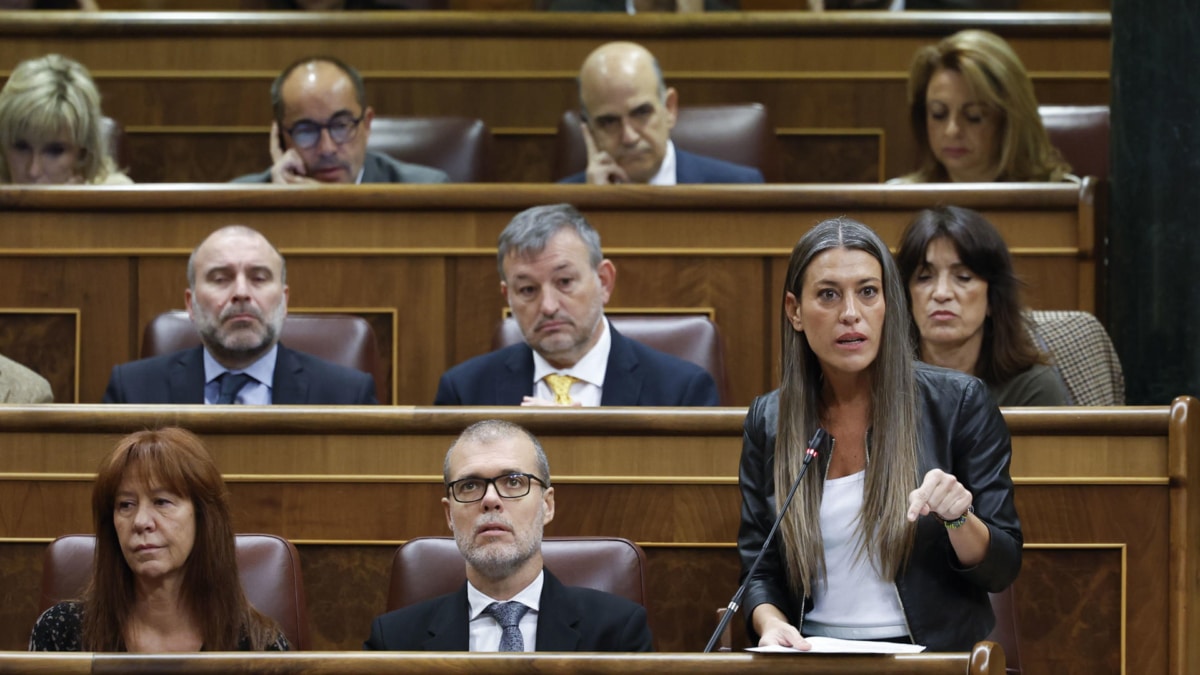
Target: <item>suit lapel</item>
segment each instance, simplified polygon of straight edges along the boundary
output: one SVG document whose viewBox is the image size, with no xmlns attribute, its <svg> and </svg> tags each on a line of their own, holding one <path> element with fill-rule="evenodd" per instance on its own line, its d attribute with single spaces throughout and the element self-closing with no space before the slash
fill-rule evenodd
<svg viewBox="0 0 1200 675">
<path fill-rule="evenodd" d="M 696 184 L 704 182 L 704 176 L 700 175 L 691 161 L 691 157 L 688 153 L 680 151 L 677 145 L 676 150 L 676 184 Z"/>
<path fill-rule="evenodd" d="M 581 617 L 578 609 L 567 594 L 563 585 L 546 569 L 539 610 L 536 647 L 538 652 L 562 652 L 577 651 L 581 636 L 577 628 Z"/>
<path fill-rule="evenodd" d="M 469 650 L 469 624 L 467 591 L 465 581 L 460 590 L 442 602 L 431 617 L 426 628 L 428 637 L 421 643 L 423 651 L 463 652 Z"/>
<path fill-rule="evenodd" d="M 384 182 L 379 178 L 383 172 L 376 157 L 370 153 L 366 153 L 361 184 L 370 184 Z"/>
<path fill-rule="evenodd" d="M 294 352 L 279 344 L 273 377 L 272 390 L 272 404 L 305 404 L 308 400 L 309 382 L 304 373 L 304 369 Z"/>
<path fill-rule="evenodd" d="M 205 383 L 203 353 L 203 347 L 198 347 L 181 352 L 177 358 L 173 360 L 170 366 L 168 376 L 169 402 L 177 404 L 203 404 Z"/>
<path fill-rule="evenodd" d="M 514 349 L 510 349 L 504 360 L 505 368 L 509 371 L 507 376 L 497 378 L 494 382 L 494 405 L 519 405 L 524 397 L 533 395 L 533 383 L 534 371 L 532 349 L 526 344 L 522 343 Z"/>
<path fill-rule="evenodd" d="M 644 378 L 638 368 L 639 362 L 629 339 L 623 337 L 610 323 L 611 337 L 611 345 L 606 370 L 601 402 L 601 406 L 637 406 L 640 399 Z"/>
</svg>

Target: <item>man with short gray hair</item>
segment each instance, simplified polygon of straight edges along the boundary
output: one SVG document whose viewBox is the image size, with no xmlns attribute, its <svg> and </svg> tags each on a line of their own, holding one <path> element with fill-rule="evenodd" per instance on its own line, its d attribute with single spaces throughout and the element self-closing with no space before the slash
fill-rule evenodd
<svg viewBox="0 0 1200 675">
<path fill-rule="evenodd" d="M 716 384 L 709 373 L 697 365 L 650 348 L 619 334 L 603 314 L 615 284 L 616 267 L 602 255 L 599 235 L 577 209 L 567 204 L 534 207 L 517 215 L 499 237 L 498 264 L 501 279 L 500 288 L 523 335 L 525 342 L 468 360 L 443 373 L 435 400 L 436 405 L 704 406 L 720 404 Z"/>
<path fill-rule="evenodd" d="M 467 582 L 457 591 L 376 617 L 364 649 L 400 651 L 617 651 L 621 652 L 650 651 L 653 646 L 644 608 L 627 599 L 593 589 L 564 586 L 543 564 L 542 549 L 543 527 L 554 519 L 555 505 L 547 458 L 537 438 L 518 425 L 499 420 L 485 420 L 469 426 L 449 448 L 444 463 L 445 496 L 442 500 L 447 523 L 465 560 Z"/>
</svg>

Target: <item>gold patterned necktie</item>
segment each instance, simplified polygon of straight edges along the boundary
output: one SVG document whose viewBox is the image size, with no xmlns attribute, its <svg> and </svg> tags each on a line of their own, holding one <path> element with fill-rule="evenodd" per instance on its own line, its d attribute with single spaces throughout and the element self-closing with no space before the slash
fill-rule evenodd
<svg viewBox="0 0 1200 675">
<path fill-rule="evenodd" d="M 570 405 L 572 402 L 570 395 L 571 385 L 575 382 L 580 380 L 572 376 L 559 374 L 549 374 L 544 377 L 545 381 L 555 395 L 555 403 L 563 405 Z"/>
</svg>

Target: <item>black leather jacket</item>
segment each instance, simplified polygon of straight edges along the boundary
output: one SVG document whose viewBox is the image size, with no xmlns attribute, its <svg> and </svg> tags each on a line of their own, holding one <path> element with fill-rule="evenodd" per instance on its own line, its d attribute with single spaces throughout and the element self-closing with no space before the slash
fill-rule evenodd
<svg viewBox="0 0 1200 675">
<path fill-rule="evenodd" d="M 975 512 L 992 533 L 984 562 L 967 569 L 959 565 L 943 525 L 933 515 L 919 518 L 912 556 L 895 580 L 912 640 L 934 651 L 968 651 L 991 632 L 995 622 L 987 593 L 1001 591 L 1015 580 L 1021 565 L 1022 535 L 1014 503 L 1009 467 L 1011 456 L 1010 436 L 1002 416 L 981 381 L 958 372 L 915 363 L 915 378 L 919 404 L 920 474 L 937 467 L 954 475 L 972 493 Z M 774 461 L 779 401 L 777 390 L 755 399 L 746 417 L 739 479 L 743 501 L 738 541 L 743 580 L 776 516 Z M 807 597 L 802 607 L 788 590 L 785 568 L 777 546 L 781 539 L 778 532 L 744 595 L 742 606 L 752 640 L 757 641 L 751 619 L 755 607 L 765 602 L 776 606 L 797 626 L 813 602 Z M 801 491 L 825 476 L 829 451 L 826 446 L 811 467 Z"/>
</svg>

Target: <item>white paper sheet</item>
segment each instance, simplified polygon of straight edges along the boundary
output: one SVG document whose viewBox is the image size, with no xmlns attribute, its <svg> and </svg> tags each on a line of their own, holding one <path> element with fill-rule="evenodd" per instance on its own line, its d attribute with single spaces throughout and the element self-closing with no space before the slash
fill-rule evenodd
<svg viewBox="0 0 1200 675">
<path fill-rule="evenodd" d="M 761 653 L 794 653 L 798 654 L 811 653 L 878 654 L 897 654 L 918 653 L 925 650 L 925 646 L 903 643 L 851 640 L 812 636 L 805 638 L 813 648 L 808 651 L 802 651 L 790 647 L 774 646 L 748 648 L 747 651 Z"/>
</svg>

